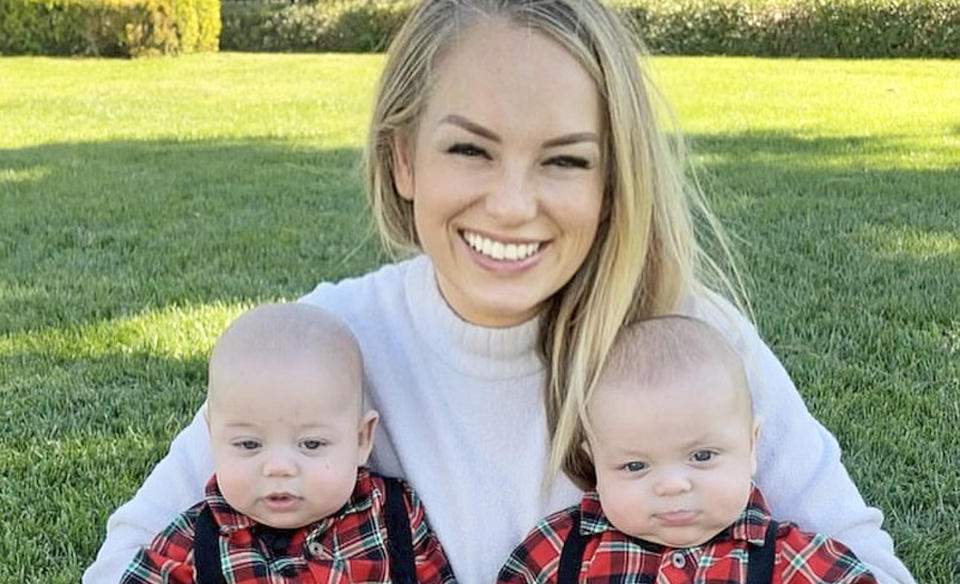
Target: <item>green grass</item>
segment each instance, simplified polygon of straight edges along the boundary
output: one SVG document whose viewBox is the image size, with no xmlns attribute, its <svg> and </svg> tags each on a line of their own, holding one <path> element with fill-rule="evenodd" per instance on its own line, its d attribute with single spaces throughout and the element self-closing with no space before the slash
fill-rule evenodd
<svg viewBox="0 0 960 584">
<path fill-rule="evenodd" d="M 214 338 L 237 312 L 261 300 L 298 297 L 318 282 L 364 272 L 385 260 L 366 220 L 356 173 L 366 114 L 380 56 L 222 54 L 138 61 L 0 58 L 0 495 L 0 582 L 73 583 L 97 551 L 108 512 L 128 498 L 202 400 L 205 356 Z M 819 419 L 839 437 L 849 469 L 866 499 L 884 510 L 899 553 L 921 583 L 950 584 L 960 580 L 958 518 L 960 514 L 960 169 L 960 83 L 960 63 L 940 61 L 809 61 L 709 58 L 658 58 L 653 65 L 691 143 L 700 177 L 723 221 L 738 236 L 757 322 Z"/>
</svg>

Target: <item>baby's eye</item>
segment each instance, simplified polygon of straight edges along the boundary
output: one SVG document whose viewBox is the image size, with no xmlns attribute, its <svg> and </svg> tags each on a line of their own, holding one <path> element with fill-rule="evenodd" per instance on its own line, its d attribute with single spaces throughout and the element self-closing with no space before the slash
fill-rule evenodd
<svg viewBox="0 0 960 584">
<path fill-rule="evenodd" d="M 301 447 L 307 450 L 316 450 L 328 444 L 326 441 L 314 439 L 307 439 L 300 442 Z"/>
<path fill-rule="evenodd" d="M 625 464 L 623 468 L 629 472 L 638 472 L 644 470 L 647 466 L 644 462 L 638 461 L 632 461 Z"/>
<path fill-rule="evenodd" d="M 555 166 L 561 168 L 582 169 L 586 169 L 590 168 L 590 163 L 587 159 L 577 156 L 561 155 L 550 158 L 546 162 L 546 164 Z"/>
<path fill-rule="evenodd" d="M 448 153 L 467 157 L 481 157 L 489 159 L 489 156 L 485 150 L 469 143 L 456 143 L 447 150 Z"/>
<path fill-rule="evenodd" d="M 709 462 L 715 457 L 716 453 L 712 451 L 708 450 L 700 450 L 693 453 L 692 459 L 697 462 Z"/>
<path fill-rule="evenodd" d="M 234 446 L 242 450 L 252 451 L 258 449 L 260 446 L 260 442 L 256 440 L 251 440 L 242 440 L 234 443 Z"/>
</svg>

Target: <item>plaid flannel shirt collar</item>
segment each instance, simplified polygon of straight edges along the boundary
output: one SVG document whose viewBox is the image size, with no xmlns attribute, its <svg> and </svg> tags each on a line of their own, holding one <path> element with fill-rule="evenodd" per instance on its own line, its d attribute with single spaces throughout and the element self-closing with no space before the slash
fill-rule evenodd
<svg viewBox="0 0 960 584">
<path fill-rule="evenodd" d="M 755 484 L 751 482 L 751 491 L 746 507 L 737 520 L 714 538 L 729 540 L 743 540 L 755 545 L 763 545 L 767 528 L 771 519 L 768 509 L 762 494 Z M 606 531 L 619 532 L 603 514 L 598 495 L 594 489 L 584 493 L 579 506 L 580 518 L 580 533 L 587 536 L 602 533 Z"/>
<path fill-rule="evenodd" d="M 368 468 L 362 467 L 358 469 L 356 486 L 350 498 L 339 511 L 306 527 L 307 540 L 313 540 L 317 538 L 341 518 L 347 515 L 367 511 L 372 505 L 373 486 Z M 259 525 L 256 521 L 232 508 L 222 495 L 214 474 L 207 483 L 205 489 L 205 500 L 211 511 L 221 533 L 227 534 Z"/>
</svg>

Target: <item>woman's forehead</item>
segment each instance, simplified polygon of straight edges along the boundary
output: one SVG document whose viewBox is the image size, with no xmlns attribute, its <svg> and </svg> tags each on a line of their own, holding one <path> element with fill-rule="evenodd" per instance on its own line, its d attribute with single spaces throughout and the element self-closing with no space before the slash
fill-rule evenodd
<svg viewBox="0 0 960 584">
<path fill-rule="evenodd" d="M 557 42 L 536 31 L 520 28 L 501 19 L 480 23 L 465 33 L 438 64 L 423 120 L 428 126 L 441 123 L 452 115 L 464 117 L 487 128 L 498 127 L 507 128 L 537 124 L 553 126 L 552 130 L 567 132 L 599 131 L 600 121 L 600 99 L 593 80 L 572 54 Z"/>
</svg>

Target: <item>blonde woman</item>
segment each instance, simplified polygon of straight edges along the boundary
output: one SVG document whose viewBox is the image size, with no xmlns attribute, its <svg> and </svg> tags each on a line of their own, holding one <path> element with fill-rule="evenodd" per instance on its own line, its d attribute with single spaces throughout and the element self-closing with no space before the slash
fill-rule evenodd
<svg viewBox="0 0 960 584">
<path fill-rule="evenodd" d="M 420 493 L 459 580 L 466 584 L 490 584 L 504 559 L 541 517 L 579 501 L 580 491 L 563 473 L 579 466 L 577 421 L 617 331 L 633 318 L 677 311 L 700 317 L 722 330 L 744 360 L 755 407 L 767 427 L 758 445 L 757 483 L 767 493 L 773 515 L 846 542 L 883 582 L 913 582 L 881 527 L 882 513 L 866 505 L 841 464 L 837 441 L 809 414 L 786 373 L 746 319 L 706 285 L 725 282 L 697 246 L 690 216 L 703 207 L 684 185 L 681 166 L 657 127 L 649 84 L 638 65 L 631 37 L 610 11 L 594 0 L 426 0 L 418 5 L 391 46 L 376 96 L 367 149 L 367 188 L 374 218 L 386 243 L 414 256 L 355 279 L 322 284 L 301 300 L 336 313 L 350 325 L 364 353 L 366 391 L 382 418 L 371 463 L 380 472 L 405 477 Z M 137 547 L 200 497 L 212 463 L 200 412 L 134 497 L 111 516 L 105 541 L 84 582 L 115 582 Z"/>
</svg>

